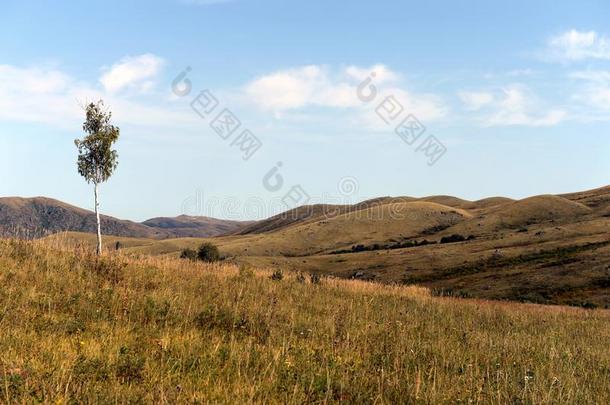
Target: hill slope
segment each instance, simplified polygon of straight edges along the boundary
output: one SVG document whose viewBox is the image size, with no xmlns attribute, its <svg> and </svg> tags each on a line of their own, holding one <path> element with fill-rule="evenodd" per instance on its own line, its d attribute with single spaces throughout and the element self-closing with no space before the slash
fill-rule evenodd
<svg viewBox="0 0 610 405">
<path fill-rule="evenodd" d="M 29 238 L 35 238 L 63 231 L 70 231 L 96 233 L 96 220 L 93 212 L 53 199 L 42 197 L 29 198 L 7 197 L 0 199 L 0 236 L 13 236 Z M 101 219 L 102 233 L 106 235 L 141 238 L 150 238 L 157 239 L 188 236 L 205 237 L 235 232 L 251 222 L 227 221 L 204 217 L 192 217 L 182 216 L 174 218 L 156 218 L 140 223 L 117 219 L 110 216 L 102 215 Z"/>
<path fill-rule="evenodd" d="M 141 223 L 144 225 L 152 228 L 161 229 L 170 232 L 173 237 L 209 237 L 234 233 L 254 223 L 254 221 L 243 221 L 221 220 L 216 218 L 181 215 L 177 217 L 159 217 L 150 219 Z"/>
<path fill-rule="evenodd" d="M 176 259 L 134 258 L 115 253 L 98 260 L 82 251 L 53 250 L 41 242 L 0 241 L 0 392 L 3 403 L 254 403 L 277 404 L 329 403 L 563 403 L 596 404 L 610 403 L 609 311 L 453 299 L 433 297 L 425 288 L 396 286 L 323 278 L 320 283 L 285 272 L 281 280 L 270 280 L 270 271 L 245 269 L 229 264 L 204 265 Z"/>
<path fill-rule="evenodd" d="M 8 198 L 0 198 L 0 232 L 5 235 L 14 235 L 28 238 L 37 237 L 62 231 L 96 232 L 96 220 L 93 212 L 76 207 L 57 200 L 43 197 L 27 198 L 10 197 Z M 109 216 L 101 215 L 102 230 L 104 234 L 123 236 L 153 238 L 160 238 L 169 236 L 167 232 L 142 225 L 131 221 L 121 220 Z"/>
<path fill-rule="evenodd" d="M 417 236 L 430 229 L 439 227 L 446 228 L 472 216 L 465 211 L 430 202 L 417 201 L 407 202 L 393 200 L 391 202 L 341 214 L 324 216 L 293 223 L 289 226 L 285 225 L 271 232 L 244 238 L 227 238 L 224 247 L 228 254 L 252 256 L 271 255 L 303 256 L 347 248 L 357 244 L 366 244 L 383 243 L 392 239 L 401 240 Z"/>
<path fill-rule="evenodd" d="M 295 219 L 275 217 L 256 224 L 244 235 L 232 235 L 212 238 L 212 242 L 219 246 L 222 256 L 235 263 L 390 283 L 422 285 L 448 294 L 495 299 L 506 299 L 542 303 L 610 307 L 610 217 L 603 204 L 608 188 L 594 190 L 562 196 L 536 196 L 517 201 L 496 197 L 473 202 L 442 197 L 432 199 L 469 207 L 461 209 L 410 198 L 383 198 L 352 206 L 314 206 L 293 211 Z M 205 239 L 195 237 L 158 241 L 143 239 L 120 239 L 126 251 L 138 254 L 178 256 L 182 248 L 197 248 Z M 93 242 L 92 235 L 70 234 L 55 238 L 70 243 Z M 109 247 L 116 240 L 108 238 Z"/>
</svg>

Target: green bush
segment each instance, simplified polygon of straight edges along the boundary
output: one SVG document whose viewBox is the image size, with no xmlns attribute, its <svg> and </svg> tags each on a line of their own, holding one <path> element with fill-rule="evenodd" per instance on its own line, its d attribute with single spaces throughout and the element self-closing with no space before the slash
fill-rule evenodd
<svg viewBox="0 0 610 405">
<path fill-rule="evenodd" d="M 180 258 L 185 259 L 189 259 L 193 261 L 197 260 L 198 256 L 198 255 L 197 251 L 194 250 L 189 248 L 185 248 L 187 249 L 182 250 L 180 257 Z"/>
<path fill-rule="evenodd" d="M 197 250 L 187 248 L 183 250 L 180 255 L 180 258 L 184 259 L 188 259 L 194 261 L 200 260 L 206 262 L 214 262 L 220 260 L 220 254 L 218 248 L 214 245 L 208 242 L 201 245 Z"/>
<path fill-rule="evenodd" d="M 206 242 L 199 247 L 197 254 L 197 259 L 207 262 L 214 262 L 220 260 L 220 254 L 218 248 L 214 245 L 212 243 Z"/>
<path fill-rule="evenodd" d="M 440 243 L 443 244 L 451 243 L 462 242 L 467 240 L 467 238 L 461 235 L 457 234 L 452 234 L 454 235 L 442 237 Z"/>
</svg>

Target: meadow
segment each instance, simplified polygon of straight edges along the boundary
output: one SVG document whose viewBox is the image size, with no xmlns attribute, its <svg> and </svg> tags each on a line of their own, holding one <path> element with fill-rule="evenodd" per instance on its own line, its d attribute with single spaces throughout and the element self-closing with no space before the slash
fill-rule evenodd
<svg viewBox="0 0 610 405">
<path fill-rule="evenodd" d="M 0 244 L 0 402 L 13 403 L 209 403 L 331 403 L 345 401 L 360 403 L 610 403 L 610 311 L 431 296 L 427 288 L 339 279 L 225 263 L 205 264 L 164 256 L 153 256 L 111 252 L 98 259 L 88 248 L 68 247 L 54 240 L 24 241 L 1 239 Z"/>
</svg>

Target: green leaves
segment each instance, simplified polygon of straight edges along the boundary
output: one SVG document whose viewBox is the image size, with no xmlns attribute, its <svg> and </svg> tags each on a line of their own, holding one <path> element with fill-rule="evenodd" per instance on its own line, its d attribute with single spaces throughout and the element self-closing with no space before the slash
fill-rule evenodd
<svg viewBox="0 0 610 405">
<path fill-rule="evenodd" d="M 111 112 L 104 109 L 104 105 L 102 99 L 96 103 L 90 103 L 86 108 L 86 120 L 83 124 L 83 130 L 87 135 L 82 139 L 75 140 L 75 144 L 78 150 L 78 154 L 77 165 L 79 174 L 85 178 L 88 183 L 100 184 L 108 180 L 118 165 L 118 155 L 117 151 L 112 149 L 113 144 L 118 140 L 120 133 L 119 128 L 111 124 L 110 121 L 112 116 Z"/>
</svg>

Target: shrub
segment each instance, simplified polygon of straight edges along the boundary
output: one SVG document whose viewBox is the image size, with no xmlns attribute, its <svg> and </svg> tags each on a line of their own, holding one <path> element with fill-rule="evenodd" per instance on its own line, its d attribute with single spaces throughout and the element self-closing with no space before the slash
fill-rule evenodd
<svg viewBox="0 0 610 405">
<path fill-rule="evenodd" d="M 443 244 L 449 243 L 462 242 L 466 240 L 467 239 L 463 236 L 458 234 L 452 234 L 454 235 L 442 237 L 440 243 Z"/>
<path fill-rule="evenodd" d="M 197 254 L 197 259 L 207 262 L 214 262 L 220 260 L 220 254 L 218 248 L 214 245 L 212 243 L 206 242 L 199 247 Z"/>
<path fill-rule="evenodd" d="M 585 309 L 590 309 L 590 310 L 598 308 L 598 305 L 594 303 L 586 301 L 580 304 L 581 307 Z"/>
<path fill-rule="evenodd" d="M 198 253 L 194 250 L 189 248 L 185 248 L 187 249 L 182 250 L 180 257 L 182 259 L 189 259 L 193 261 L 197 260 L 198 256 Z"/>
</svg>

